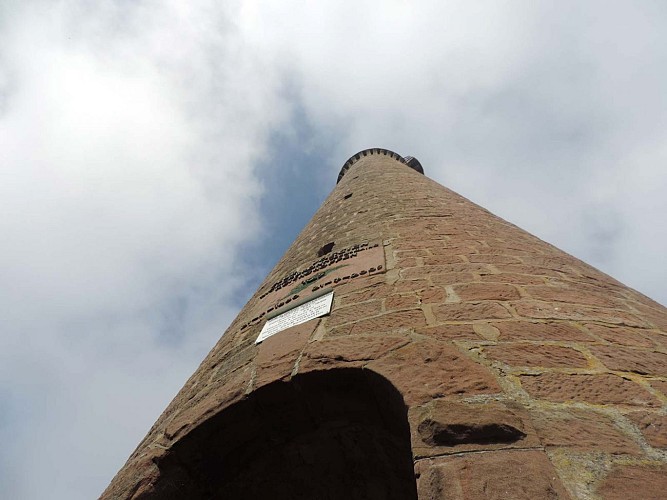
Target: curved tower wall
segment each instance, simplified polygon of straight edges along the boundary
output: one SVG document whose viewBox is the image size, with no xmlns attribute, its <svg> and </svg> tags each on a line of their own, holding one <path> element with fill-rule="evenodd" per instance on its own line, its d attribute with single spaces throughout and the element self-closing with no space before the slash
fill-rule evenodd
<svg viewBox="0 0 667 500">
<path fill-rule="evenodd" d="M 334 379 L 345 371 L 381 377 L 402 396 L 418 498 L 659 498 L 667 489 L 667 310 L 659 304 L 432 181 L 394 152 L 377 149 L 360 153 L 346 163 L 336 187 L 112 481 L 101 498 L 166 498 L 196 482 L 206 482 L 192 452 L 210 441 L 223 448 L 230 439 L 214 429 L 246 426 L 249 417 L 228 420 L 236 409 L 261 391 L 279 393 L 309 374 Z M 268 318 L 332 289 L 334 294 L 331 313 L 279 332 L 257 345 L 256 340 Z M 307 422 L 350 420 L 366 436 L 376 420 L 339 415 L 341 408 L 355 416 L 355 404 L 338 402 L 320 416 L 300 420 L 296 413 L 280 428 L 290 443 Z M 294 400 L 269 396 L 284 406 L 257 403 L 252 426 L 264 428 L 312 395 Z M 376 409 L 385 392 L 376 381 L 353 382 L 348 387 L 366 387 Z M 224 470 L 238 453 L 233 452 L 220 462 Z M 331 389 L 333 399 L 349 389 Z M 255 449 L 244 441 L 237 450 Z M 358 498 L 383 498 L 379 493 Z"/>
</svg>

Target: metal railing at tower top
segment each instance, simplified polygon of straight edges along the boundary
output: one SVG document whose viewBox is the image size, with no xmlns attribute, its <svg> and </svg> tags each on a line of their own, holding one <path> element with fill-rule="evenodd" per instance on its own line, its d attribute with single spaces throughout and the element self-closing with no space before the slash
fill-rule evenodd
<svg viewBox="0 0 667 500">
<path fill-rule="evenodd" d="M 420 173 L 424 174 L 423 167 L 417 159 L 411 156 L 402 157 L 401 155 L 390 150 L 382 148 L 370 148 L 361 151 L 350 157 L 343 166 L 340 171 L 337 180 L 338 184 L 347 171 L 359 160 L 367 156 L 381 154 L 392 158 Z"/>
</svg>

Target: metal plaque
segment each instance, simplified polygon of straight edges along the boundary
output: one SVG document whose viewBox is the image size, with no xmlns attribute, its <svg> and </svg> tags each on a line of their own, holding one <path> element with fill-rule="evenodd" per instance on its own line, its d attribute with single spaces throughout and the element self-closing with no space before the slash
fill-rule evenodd
<svg viewBox="0 0 667 500">
<path fill-rule="evenodd" d="M 282 312 L 312 299 L 337 286 L 355 281 L 361 278 L 385 272 L 384 250 L 381 242 L 357 244 L 346 248 L 334 249 L 316 260 L 300 267 L 285 275 L 265 289 L 253 305 L 253 318 L 241 326 L 242 330 L 266 320 Z"/>
<path fill-rule="evenodd" d="M 333 291 L 332 291 L 291 309 L 268 320 L 264 325 L 255 343 L 259 343 L 271 336 L 281 331 L 327 314 L 330 312 L 333 299 Z"/>
</svg>

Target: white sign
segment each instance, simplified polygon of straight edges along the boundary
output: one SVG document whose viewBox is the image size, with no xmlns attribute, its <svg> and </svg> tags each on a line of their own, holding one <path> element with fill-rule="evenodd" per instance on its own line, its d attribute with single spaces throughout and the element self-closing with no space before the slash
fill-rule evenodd
<svg viewBox="0 0 667 500">
<path fill-rule="evenodd" d="M 287 311 L 267 321 L 264 325 L 255 343 L 259 343 L 271 336 L 283 330 L 306 322 L 329 313 L 330 312 L 333 299 L 333 291 L 328 293 Z"/>
</svg>

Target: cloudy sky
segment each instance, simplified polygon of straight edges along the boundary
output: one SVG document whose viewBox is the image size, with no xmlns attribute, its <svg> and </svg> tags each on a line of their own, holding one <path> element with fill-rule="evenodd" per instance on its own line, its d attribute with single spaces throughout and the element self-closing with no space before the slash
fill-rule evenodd
<svg viewBox="0 0 667 500">
<path fill-rule="evenodd" d="M 330 190 L 345 159 L 363 148 L 384 147 L 420 159 L 428 176 L 663 303 L 667 303 L 667 91 L 667 2 L 659 1 L 369 1 L 251 1 L 3 0 L 0 4 L 0 486 L 0 497 L 16 499 L 89 499 L 98 495 Z"/>
</svg>

